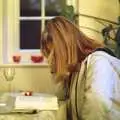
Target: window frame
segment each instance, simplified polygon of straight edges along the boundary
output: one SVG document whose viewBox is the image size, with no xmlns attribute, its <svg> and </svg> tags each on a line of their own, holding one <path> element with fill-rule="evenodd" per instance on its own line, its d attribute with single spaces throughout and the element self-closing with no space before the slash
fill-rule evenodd
<svg viewBox="0 0 120 120">
<path fill-rule="evenodd" d="M 2 42 L 3 38 L 3 2 L 4 1 L 0 0 L 0 44 L 1 42 L 0 47 L 0 63 L 2 63 L 3 59 L 2 60 L 3 56 L 2 57 L 3 52 L 2 54 L 3 48 L 3 40 Z"/>
</svg>

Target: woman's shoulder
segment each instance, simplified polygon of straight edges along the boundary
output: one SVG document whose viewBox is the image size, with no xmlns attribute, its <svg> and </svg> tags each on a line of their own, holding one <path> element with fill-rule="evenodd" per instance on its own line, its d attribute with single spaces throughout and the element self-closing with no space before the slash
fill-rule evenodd
<svg viewBox="0 0 120 120">
<path fill-rule="evenodd" d="M 98 48 L 89 55 L 89 56 L 93 56 L 95 59 L 96 57 L 105 58 L 117 60 L 119 61 L 119 60 L 116 56 L 112 50 L 106 47 L 104 48 Z"/>
<path fill-rule="evenodd" d="M 102 48 L 98 48 L 93 52 L 98 51 L 102 51 L 114 57 L 116 57 L 116 56 L 112 50 L 109 48 L 106 47 Z"/>
<path fill-rule="evenodd" d="M 120 59 L 118 59 L 118 58 L 111 55 L 104 51 L 102 51 L 98 50 L 100 51 L 95 51 L 88 56 L 87 58 L 88 64 L 92 65 L 101 64 L 101 65 L 103 68 L 105 64 L 106 67 L 106 64 L 111 65 L 120 70 L 119 65 L 120 67 Z"/>
<path fill-rule="evenodd" d="M 107 60 L 112 61 L 116 61 L 116 60 L 120 62 L 120 60 L 118 58 L 111 55 L 104 51 L 94 51 L 94 52 L 90 54 L 87 58 L 89 60 L 90 59 L 92 61 L 98 61 L 99 60 L 100 61 L 105 60 L 106 61 Z"/>
</svg>

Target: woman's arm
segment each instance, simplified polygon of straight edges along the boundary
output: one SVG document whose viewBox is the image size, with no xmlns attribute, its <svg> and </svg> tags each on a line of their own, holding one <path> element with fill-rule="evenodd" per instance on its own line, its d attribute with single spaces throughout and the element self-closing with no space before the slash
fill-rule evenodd
<svg viewBox="0 0 120 120">
<path fill-rule="evenodd" d="M 97 97 L 105 103 L 110 110 L 111 105 L 112 101 L 111 103 L 111 99 L 113 96 L 113 91 L 114 83 L 116 79 L 116 73 L 113 68 L 112 65 L 111 65 L 109 60 L 103 56 L 94 56 L 94 54 L 91 58 L 88 68 L 93 72 L 89 72 L 88 70 L 88 75 L 91 76 L 92 76 L 91 79 L 92 83 L 91 81 L 91 87 L 92 91 L 94 91 L 95 92 Z"/>
</svg>

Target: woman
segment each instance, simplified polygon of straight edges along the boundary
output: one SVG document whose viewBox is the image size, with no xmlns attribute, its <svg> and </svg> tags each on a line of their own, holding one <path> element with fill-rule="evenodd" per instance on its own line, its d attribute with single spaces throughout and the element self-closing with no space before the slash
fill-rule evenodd
<svg viewBox="0 0 120 120">
<path fill-rule="evenodd" d="M 120 72 L 120 68 L 118 68 L 120 62 L 109 49 L 105 48 L 104 44 L 101 43 L 95 40 L 91 39 L 84 34 L 71 22 L 62 16 L 58 16 L 48 21 L 45 30 L 42 35 L 42 50 L 43 54 L 47 57 L 49 62 L 51 66 L 51 73 L 55 76 L 56 84 L 59 82 L 67 84 L 68 89 L 67 90 L 67 95 L 69 99 L 68 108 L 68 119 L 77 120 L 120 120 L 119 110 L 120 94 L 119 96 L 120 79 L 118 75 Z"/>
</svg>

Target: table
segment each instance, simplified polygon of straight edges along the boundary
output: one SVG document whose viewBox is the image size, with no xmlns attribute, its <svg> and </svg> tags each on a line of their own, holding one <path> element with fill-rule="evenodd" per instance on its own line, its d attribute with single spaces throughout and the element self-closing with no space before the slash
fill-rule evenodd
<svg viewBox="0 0 120 120">
<path fill-rule="evenodd" d="M 66 115 L 66 103 L 64 102 L 62 102 L 58 111 L 39 111 L 39 112 L 35 114 L 31 114 L 17 113 L 2 114 L 0 114 L 0 120 L 67 120 Z"/>
<path fill-rule="evenodd" d="M 64 120 L 62 118 L 58 119 L 60 118 L 56 118 L 56 114 L 55 111 L 42 111 L 36 114 L 28 114 L 20 113 L 16 113 L 12 114 L 14 113 L 8 114 L 1 114 L 0 116 L 0 120 L 61 120 L 59 119 Z"/>
<path fill-rule="evenodd" d="M 15 112 L 5 113 L 1 113 L 0 116 L 0 120 L 67 120 L 66 115 L 66 101 L 59 101 L 59 109 L 57 110 L 47 110 L 37 111 L 37 113 L 32 114 L 34 113 L 29 114 L 31 113 L 19 113 Z"/>
</svg>

